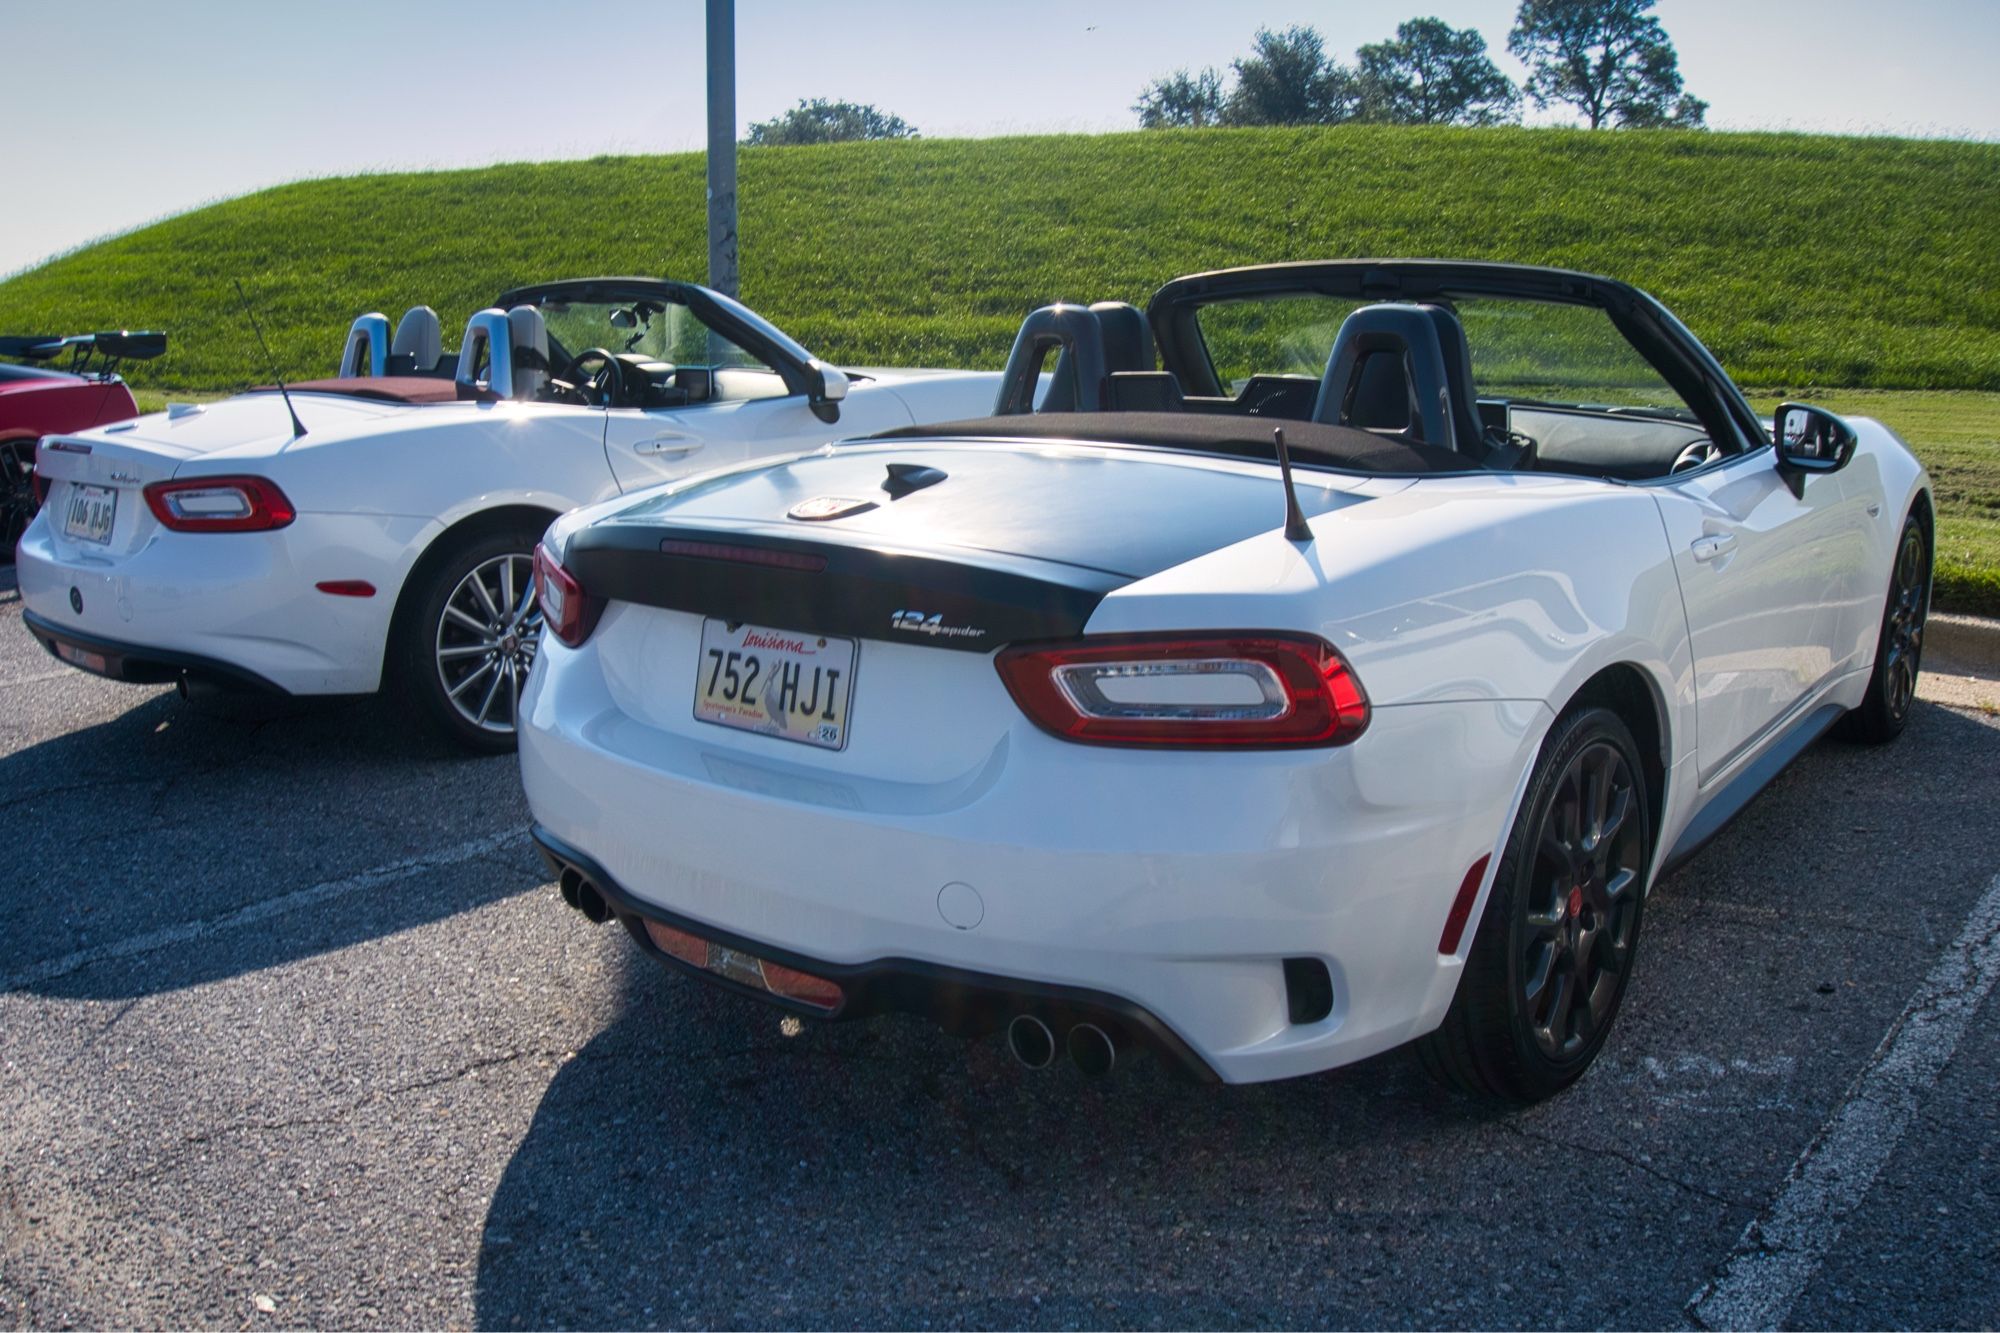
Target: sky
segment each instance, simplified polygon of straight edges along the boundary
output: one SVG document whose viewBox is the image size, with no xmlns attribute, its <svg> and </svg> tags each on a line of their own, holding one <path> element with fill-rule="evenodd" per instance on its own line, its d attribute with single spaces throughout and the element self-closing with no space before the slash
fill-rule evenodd
<svg viewBox="0 0 2000 1333">
<path fill-rule="evenodd" d="M 9 133 L 0 160 L 0 274 L 173 213 L 289 180 L 330 175 L 701 149 L 705 138 L 703 0 L 589 6 L 556 0 L 181 0 L 94 0 L 86 5 L 0 0 L 0 51 L 6 52 Z M 1349 0 L 1179 3 L 1175 0 L 737 0 L 739 132 L 811 96 L 876 104 L 933 137 L 1134 129 L 1133 100 L 1147 81 L 1180 67 L 1222 66 L 1247 51 L 1258 26 L 1314 25 L 1341 60 L 1418 14 L 1481 31 L 1510 78 L 1524 72 L 1503 50 L 1516 0 Z M 1688 90 L 1709 101 L 1712 127 L 2000 139 L 2000 0 L 1660 0 L 1657 13 L 1678 50 Z M 1567 118 L 1530 112 L 1531 124 Z"/>
</svg>

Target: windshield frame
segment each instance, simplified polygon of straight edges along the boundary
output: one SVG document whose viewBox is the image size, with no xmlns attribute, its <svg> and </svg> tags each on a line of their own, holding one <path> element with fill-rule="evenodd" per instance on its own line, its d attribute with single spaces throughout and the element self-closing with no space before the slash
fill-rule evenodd
<svg viewBox="0 0 2000 1333">
<path fill-rule="evenodd" d="M 1710 352 L 1657 300 L 1641 290 L 1610 278 L 1566 270 L 1480 261 L 1359 259 L 1268 264 L 1189 275 L 1164 284 L 1150 299 L 1146 312 L 1165 368 L 1174 373 L 1189 395 L 1219 396 L 1224 393 L 1199 327 L 1199 309 L 1212 303 L 1292 296 L 1324 296 L 1357 301 L 1444 301 L 1502 298 L 1596 307 L 1605 312 L 1617 330 L 1683 399 L 1713 438 L 1734 440 L 1743 454 L 1770 447 L 1770 439 L 1752 408 Z"/>
<path fill-rule="evenodd" d="M 811 396 L 819 390 L 821 377 L 809 352 L 786 334 L 733 298 L 698 285 L 645 277 L 604 277 L 556 281 L 515 288 L 502 293 L 495 303 L 501 310 L 524 304 L 538 307 L 549 302 L 614 305 L 645 301 L 683 306 L 702 324 L 767 365 L 782 378 L 788 394 Z"/>
</svg>

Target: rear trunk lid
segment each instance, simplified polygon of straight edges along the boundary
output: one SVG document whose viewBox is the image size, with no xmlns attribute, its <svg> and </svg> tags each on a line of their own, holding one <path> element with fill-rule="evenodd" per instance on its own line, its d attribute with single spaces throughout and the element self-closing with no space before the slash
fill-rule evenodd
<svg viewBox="0 0 2000 1333">
<path fill-rule="evenodd" d="M 795 630 L 904 642 L 984 654 L 1012 641 L 1078 635 L 1101 599 L 1112 590 L 1282 525 L 1283 490 L 1271 467 L 1162 451 L 1094 445 L 888 442 L 828 449 L 788 461 L 702 478 L 647 498 L 571 535 L 563 558 L 593 596 Z M 1310 517 L 1407 485 L 1408 481 L 1299 473 L 1299 502 Z"/>
<path fill-rule="evenodd" d="M 1006 737 L 1026 724 L 990 659 L 1004 644 L 1080 636 L 1102 599 L 1124 585 L 1282 526 L 1284 490 L 1271 467 L 1139 448 L 1044 443 L 910 441 L 844 445 L 781 462 L 693 479 L 556 534 L 562 562 L 589 595 L 609 603 L 583 651 L 592 656 L 618 715 L 592 730 L 603 745 L 698 780 L 792 800 L 907 813 L 942 810 L 974 797 L 1006 761 Z M 1407 486 L 1407 479 L 1300 474 L 1302 507 L 1316 515 Z M 801 726 L 786 694 L 832 701 Z"/>
<path fill-rule="evenodd" d="M 68 557 L 115 558 L 135 552 L 160 528 L 142 497 L 145 486 L 198 469 L 201 474 L 244 473 L 263 475 L 267 463 L 293 440 L 294 432 L 283 399 L 276 393 L 251 393 L 210 405 L 181 407 L 85 432 L 44 438 L 38 450 L 37 474 L 49 486 L 45 502 L 56 549 Z M 317 394 L 294 397 L 307 430 L 333 433 L 382 415 L 386 405 L 358 403 Z"/>
</svg>

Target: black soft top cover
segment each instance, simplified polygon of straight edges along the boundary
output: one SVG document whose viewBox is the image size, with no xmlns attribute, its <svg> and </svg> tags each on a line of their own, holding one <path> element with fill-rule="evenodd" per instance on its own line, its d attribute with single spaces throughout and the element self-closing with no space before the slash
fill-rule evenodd
<svg viewBox="0 0 2000 1333">
<path fill-rule="evenodd" d="M 1294 464 L 1381 474 L 1424 475 L 1481 471 L 1476 463 L 1454 450 L 1418 443 L 1409 443 L 1344 426 L 1225 414 L 1154 412 L 1049 413 L 1006 415 L 896 428 L 866 438 L 875 439 L 1043 439 L 1150 446 L 1276 462 L 1273 427 L 1282 428 Z"/>
</svg>

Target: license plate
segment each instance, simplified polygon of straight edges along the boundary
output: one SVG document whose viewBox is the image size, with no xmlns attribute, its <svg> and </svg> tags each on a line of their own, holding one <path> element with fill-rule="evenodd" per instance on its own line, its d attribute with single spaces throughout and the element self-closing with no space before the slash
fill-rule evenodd
<svg viewBox="0 0 2000 1333">
<path fill-rule="evenodd" d="M 836 751 L 845 748 L 856 652 L 855 640 L 704 619 L 694 701 L 695 719 Z"/>
<path fill-rule="evenodd" d="M 117 493 L 112 487 L 72 484 L 65 519 L 65 534 L 72 539 L 102 544 L 109 544 L 116 509 Z"/>
</svg>

